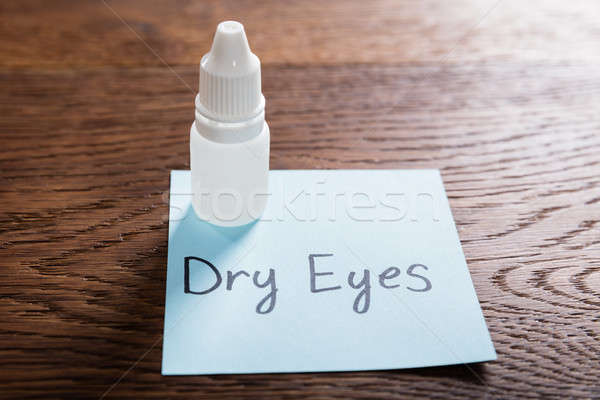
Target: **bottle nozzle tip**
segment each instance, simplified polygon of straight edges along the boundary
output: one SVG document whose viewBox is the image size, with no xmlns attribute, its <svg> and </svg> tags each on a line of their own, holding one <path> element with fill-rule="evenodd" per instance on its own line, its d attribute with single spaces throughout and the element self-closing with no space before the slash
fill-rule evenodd
<svg viewBox="0 0 600 400">
<path fill-rule="evenodd" d="M 236 21 L 225 21 L 220 23 L 219 23 L 217 27 L 217 32 L 219 32 L 225 34 L 238 34 L 244 31 L 244 28 L 242 24 Z"/>
<path fill-rule="evenodd" d="M 253 65 L 252 58 L 252 54 L 246 36 L 243 25 L 235 21 L 226 21 L 220 23 L 217 28 L 210 53 L 210 57 L 206 61 L 213 64 L 211 69 L 218 73 L 228 75 L 244 74 L 257 67 Z"/>
</svg>

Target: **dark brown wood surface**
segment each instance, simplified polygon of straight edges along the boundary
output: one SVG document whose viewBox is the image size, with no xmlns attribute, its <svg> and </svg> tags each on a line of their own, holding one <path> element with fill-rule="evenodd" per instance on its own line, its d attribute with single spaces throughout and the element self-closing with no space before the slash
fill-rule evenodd
<svg viewBox="0 0 600 400">
<path fill-rule="evenodd" d="M 161 1 L 1 2 L 0 36 L 0 398 L 254 398 L 600 398 L 600 29 L 600 2 L 518 0 L 274 2 Z M 252 47 L 263 61 L 263 85 L 272 137 L 271 168 L 440 168 L 474 284 L 498 354 L 498 361 L 477 365 L 376 372 L 175 377 L 160 376 L 167 245 L 169 170 L 189 168 L 188 142 L 199 57 L 207 51 L 217 21 L 236 18 L 245 23 Z"/>
</svg>

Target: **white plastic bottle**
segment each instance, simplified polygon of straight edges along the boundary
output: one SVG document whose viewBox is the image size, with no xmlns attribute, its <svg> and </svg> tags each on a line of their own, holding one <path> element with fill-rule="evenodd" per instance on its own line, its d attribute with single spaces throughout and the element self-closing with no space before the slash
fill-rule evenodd
<svg viewBox="0 0 600 400">
<path fill-rule="evenodd" d="M 234 21 L 225 21 L 218 25 L 210 52 L 203 56 L 200 63 L 200 74 L 199 91 L 195 101 L 195 119 L 190 132 L 190 155 L 193 198 L 192 204 L 196 214 L 200 218 L 218 226 L 238 226 L 246 224 L 260 217 L 268 199 L 268 180 L 270 135 L 264 112 L 265 101 L 261 91 L 261 80 L 260 59 L 250 51 L 243 25 Z"/>
</svg>

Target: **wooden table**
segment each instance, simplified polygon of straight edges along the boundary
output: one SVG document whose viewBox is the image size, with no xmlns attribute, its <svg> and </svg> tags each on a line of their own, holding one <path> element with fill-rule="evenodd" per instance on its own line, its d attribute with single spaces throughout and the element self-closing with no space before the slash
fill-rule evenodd
<svg viewBox="0 0 600 400">
<path fill-rule="evenodd" d="M 0 398 L 14 399 L 37 398 L 211 398 L 223 396 L 257 398 L 519 398 L 600 397 L 600 3 L 596 1 L 512 0 L 297 2 L 140 1 L 39 1 L 2 2 L 0 32 L 0 136 L 1 206 L 0 221 Z M 160 376 L 167 243 L 169 170 L 189 168 L 188 137 L 198 79 L 197 62 L 208 49 L 217 21 L 236 18 L 245 24 L 253 49 L 263 61 L 263 88 L 272 135 L 271 168 L 440 168 L 472 276 L 498 355 L 497 361 L 479 365 L 376 372 L 178 377 Z"/>
</svg>

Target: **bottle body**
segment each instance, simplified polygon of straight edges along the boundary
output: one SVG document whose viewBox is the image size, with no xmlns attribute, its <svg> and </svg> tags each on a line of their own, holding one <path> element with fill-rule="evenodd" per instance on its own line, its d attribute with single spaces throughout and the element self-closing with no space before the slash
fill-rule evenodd
<svg viewBox="0 0 600 400">
<path fill-rule="evenodd" d="M 247 224 L 259 218 L 265 208 L 268 198 L 270 132 L 267 124 L 263 119 L 256 135 L 242 141 L 224 143 L 212 139 L 209 130 L 197 119 L 192 125 L 190 131 L 190 157 L 193 198 L 192 203 L 196 215 L 207 222 L 220 226 L 239 226 Z"/>
</svg>

